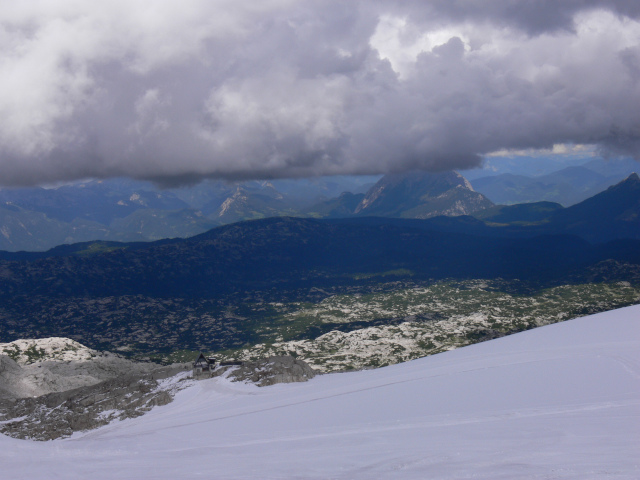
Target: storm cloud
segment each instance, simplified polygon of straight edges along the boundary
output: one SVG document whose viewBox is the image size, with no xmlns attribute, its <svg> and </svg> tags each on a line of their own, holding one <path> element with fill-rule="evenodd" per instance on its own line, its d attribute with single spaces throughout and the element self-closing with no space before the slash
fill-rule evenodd
<svg viewBox="0 0 640 480">
<path fill-rule="evenodd" d="M 536 1 L 323 1 L 263 0 L 256 2 L 216 0 L 84 2 L 79 0 L 27 1 L 0 4 L 0 185 L 26 185 L 93 177 L 129 176 L 173 185 L 209 177 L 234 179 L 293 177 L 339 174 L 371 174 L 420 168 L 435 171 L 476 166 L 484 155 L 503 149 L 544 149 L 560 143 L 594 145 L 604 154 L 640 156 L 640 7 L 637 1 L 596 0 Z"/>
</svg>

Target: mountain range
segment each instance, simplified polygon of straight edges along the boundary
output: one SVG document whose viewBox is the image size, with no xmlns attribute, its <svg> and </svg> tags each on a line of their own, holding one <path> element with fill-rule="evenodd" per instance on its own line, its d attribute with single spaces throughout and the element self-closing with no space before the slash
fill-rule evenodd
<svg viewBox="0 0 640 480">
<path fill-rule="evenodd" d="M 307 288 L 352 281 L 354 275 L 373 275 L 388 271 L 406 271 L 419 278 L 513 278 L 547 281 L 569 276 L 605 260 L 640 264 L 640 178 L 635 175 L 582 203 L 568 208 L 546 203 L 488 209 L 477 218 L 467 216 L 414 219 L 363 217 L 324 220 L 284 217 L 242 222 L 219 227 L 187 239 L 164 240 L 150 243 L 124 243 L 96 242 L 63 246 L 41 253 L 2 253 L 0 296 L 25 295 L 133 295 L 201 297 L 209 298 L 233 292 L 267 290 L 274 285 L 291 288 Z"/>
<path fill-rule="evenodd" d="M 621 180 L 620 175 L 635 166 L 635 162 L 614 162 L 606 164 L 596 159 L 581 165 L 574 165 L 536 178 L 508 173 L 467 181 L 459 172 L 387 174 L 383 177 L 369 176 L 351 176 L 229 183 L 207 180 L 195 185 L 161 189 L 149 183 L 125 179 L 83 182 L 51 188 L 24 188 L 0 189 L 0 251 L 44 251 L 58 245 L 97 240 L 130 242 L 194 236 L 216 226 L 244 220 L 281 216 L 294 216 L 318 218 L 342 218 L 378 216 L 404 218 L 430 218 L 438 216 L 489 215 L 494 203 L 514 204 L 514 200 L 534 203 L 543 199 L 568 204 L 596 193 Z"/>
<path fill-rule="evenodd" d="M 495 226 L 502 226 L 514 233 L 519 232 L 537 232 L 541 234 L 574 234 L 593 242 L 602 242 L 622 238 L 640 238 L 640 178 L 634 173 L 623 181 L 590 198 L 565 209 L 559 204 L 548 202 L 540 202 L 507 206 L 497 206 L 475 214 L 477 218 Z"/>
<path fill-rule="evenodd" d="M 214 226 L 245 220 L 281 216 L 339 217 L 380 215 L 413 218 L 426 218 L 438 215 L 456 215 L 467 214 L 492 205 L 490 201 L 474 191 L 469 183 L 456 171 L 437 174 L 414 172 L 407 174 L 385 176 L 373 185 L 369 182 L 377 177 L 345 177 L 309 180 L 262 182 L 255 181 L 231 184 L 207 180 L 195 186 L 160 191 L 151 184 L 123 179 L 87 182 L 55 188 L 0 189 L 0 249 L 12 251 L 25 250 L 45 250 L 54 246 L 92 240 L 125 241 L 143 241 L 192 236 L 208 230 Z M 338 194 L 341 189 L 355 191 Z M 331 199 L 326 195 L 339 195 Z"/>
<path fill-rule="evenodd" d="M 640 178 L 633 176 L 580 204 L 567 208 L 548 202 L 510 206 L 496 206 L 470 215 L 440 216 L 424 219 L 364 216 L 326 219 L 277 217 L 232 223 L 185 239 L 177 238 L 146 242 L 95 241 L 59 246 L 44 252 L 0 252 L 0 339 L 66 336 L 95 348 L 124 348 L 133 355 L 171 355 L 181 349 L 207 348 L 215 351 L 289 339 L 313 339 L 333 330 L 379 327 L 409 321 L 389 310 L 381 317 L 362 316 L 345 326 L 340 318 L 318 323 L 310 317 L 295 319 L 286 314 L 336 295 L 369 295 L 382 289 L 404 289 L 444 282 L 457 292 L 456 283 L 479 279 L 511 293 L 526 294 L 569 284 L 637 284 L 640 280 L 640 233 L 637 218 L 640 208 Z M 504 322 L 480 328 L 479 339 L 530 327 L 531 321 L 508 327 Z M 616 304 L 637 302 L 634 292 L 626 292 Z M 575 313 L 591 308 L 588 301 L 576 306 Z M 420 351 L 434 350 L 426 342 Z"/>
<path fill-rule="evenodd" d="M 630 159 L 624 159 L 607 161 L 600 159 L 593 159 L 580 165 L 570 165 L 563 168 L 542 174 L 534 175 L 523 173 L 515 173 L 511 171 L 474 178 L 470 182 L 475 190 L 483 194 L 496 204 L 513 204 L 529 202 L 549 201 L 559 203 L 565 206 L 570 206 L 580 202 L 619 182 L 632 173 L 638 171 L 638 163 Z M 515 166 L 511 166 L 508 170 L 518 171 Z"/>
<path fill-rule="evenodd" d="M 0 250 L 13 250 L 43 251 L 58 245 L 94 240 L 133 241 L 151 241 L 164 238 L 187 237 L 206 231 L 215 226 L 243 220 L 284 215 L 300 215 L 304 208 L 347 190 L 366 191 L 379 177 L 337 177 L 323 179 L 281 180 L 270 182 L 252 181 L 232 184 L 219 181 L 206 180 L 196 185 L 162 190 L 150 183 L 126 179 L 96 180 L 61 186 L 56 188 L 0 188 Z"/>
</svg>

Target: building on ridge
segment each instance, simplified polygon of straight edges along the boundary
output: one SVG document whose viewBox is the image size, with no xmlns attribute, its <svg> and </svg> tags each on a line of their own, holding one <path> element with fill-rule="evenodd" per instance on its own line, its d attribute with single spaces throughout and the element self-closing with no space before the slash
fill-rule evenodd
<svg viewBox="0 0 640 480">
<path fill-rule="evenodd" d="M 196 379 L 210 378 L 212 373 L 216 366 L 216 359 L 213 357 L 205 357 L 204 354 L 200 353 L 199 357 L 194 361 L 193 366 L 193 377 Z"/>
</svg>

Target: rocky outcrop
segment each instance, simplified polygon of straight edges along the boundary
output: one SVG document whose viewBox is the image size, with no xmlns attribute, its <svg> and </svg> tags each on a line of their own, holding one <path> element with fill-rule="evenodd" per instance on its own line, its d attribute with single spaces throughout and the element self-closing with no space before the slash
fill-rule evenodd
<svg viewBox="0 0 640 480">
<path fill-rule="evenodd" d="M 158 367 L 150 373 L 122 375 L 93 385 L 40 396 L 16 399 L 0 399 L 0 433 L 16 438 L 36 440 L 48 440 L 67 437 L 78 431 L 94 429 L 107 424 L 114 420 L 121 420 L 142 415 L 154 407 L 171 403 L 176 392 L 194 383 L 191 377 L 191 364 L 177 364 L 167 367 Z M 253 382 L 260 387 L 281 383 L 302 382 L 314 377 L 317 373 L 305 362 L 289 356 L 274 356 L 263 360 L 219 367 L 212 375 L 217 376 L 223 375 L 231 381 Z M 5 356 L 0 364 L 3 373 L 12 372 L 19 374 L 20 366 Z"/>
<path fill-rule="evenodd" d="M 400 174 L 388 174 L 381 178 L 367 193 L 355 210 L 354 214 L 370 216 L 382 216 L 425 219 L 440 215 L 452 216 L 465 215 L 491 207 L 493 203 L 481 194 L 474 191 L 470 183 L 462 175 L 453 171 L 438 173 L 431 173 L 414 171 Z"/>
<path fill-rule="evenodd" d="M 37 440 L 49 440 L 70 436 L 73 432 L 92 429 L 105 425 L 114 420 L 121 420 L 142 415 L 155 406 L 164 405 L 171 402 L 176 392 L 190 385 L 189 372 L 190 364 L 178 364 L 167 367 L 157 367 L 153 372 L 141 375 L 132 374 L 124 375 L 94 385 L 61 392 L 52 393 L 34 398 L 24 398 L 16 400 L 0 400 L 0 432 L 15 438 Z"/>
<path fill-rule="evenodd" d="M 68 338 L 53 337 L 51 338 L 20 340 L 0 345 L 0 432 L 16 438 L 46 440 L 69 436 L 75 431 L 97 428 L 113 420 L 135 417 L 143 414 L 154 406 L 169 403 L 174 393 L 185 385 L 184 381 L 189 375 L 190 364 L 178 364 L 168 367 L 161 367 L 154 363 L 134 362 L 113 354 L 90 349 Z M 182 374 L 170 380 L 164 380 L 177 374 Z"/>
<path fill-rule="evenodd" d="M 192 384 L 191 372 L 192 364 L 188 363 L 163 367 L 150 363 L 133 362 L 112 354 L 92 350 L 63 337 L 37 340 L 21 340 L 7 344 L 0 344 L 0 351 L 11 355 L 0 355 L 0 433 L 19 439 L 48 440 L 70 436 L 73 432 L 97 428 L 113 421 L 141 416 L 155 406 L 164 405 L 171 402 L 176 392 Z M 249 381 L 259 386 L 306 381 L 317 373 L 303 361 L 285 356 L 258 361 L 218 367 L 211 376 L 225 375 L 230 381 Z"/>
<path fill-rule="evenodd" d="M 17 340 L 10 343 L 0 344 L 0 399 L 13 399 L 38 396 L 93 385 L 112 378 L 127 374 L 142 375 L 158 368 L 157 364 L 131 361 L 111 353 L 92 350 L 68 338 L 52 337 L 41 339 Z"/>
<path fill-rule="evenodd" d="M 22 369 L 13 359 L 5 355 L 0 355 L 0 399 L 11 398 L 17 398 L 16 394 L 20 388 L 19 386 L 22 380 Z"/>
<path fill-rule="evenodd" d="M 6 343 L 0 343 L 0 354 L 8 355 L 21 365 L 28 365 L 36 362 L 45 360 L 66 361 L 85 361 L 90 360 L 96 357 L 109 355 L 89 348 L 71 339 L 62 337 L 47 337 L 49 338 L 31 339 L 21 339 Z"/>
<path fill-rule="evenodd" d="M 252 362 L 245 362 L 240 366 L 232 369 L 228 375 L 228 378 L 233 381 L 246 381 L 254 383 L 259 386 L 267 386 L 279 383 L 283 383 L 304 382 L 314 377 L 316 373 L 307 363 L 303 361 L 290 356 L 273 356 L 266 359 Z"/>
</svg>

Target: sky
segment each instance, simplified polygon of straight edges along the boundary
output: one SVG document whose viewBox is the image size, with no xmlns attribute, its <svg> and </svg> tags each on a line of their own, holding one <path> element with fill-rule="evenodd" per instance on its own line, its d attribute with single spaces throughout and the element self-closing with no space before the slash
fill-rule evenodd
<svg viewBox="0 0 640 480">
<path fill-rule="evenodd" d="M 104 3 L 73 0 L 26 0 L 0 4 L 0 186 L 34 185 L 88 178 L 130 177 L 155 181 L 168 186 L 197 182 L 205 177 L 235 180 L 309 177 L 342 174 L 379 174 L 420 169 L 435 171 L 477 167 L 485 156 L 509 151 L 590 149 L 605 157 L 640 156 L 640 3 L 635 0 L 487 0 L 482 2 L 457 0 L 305 0 L 232 1 L 228 0 L 112 0 Z"/>
</svg>

